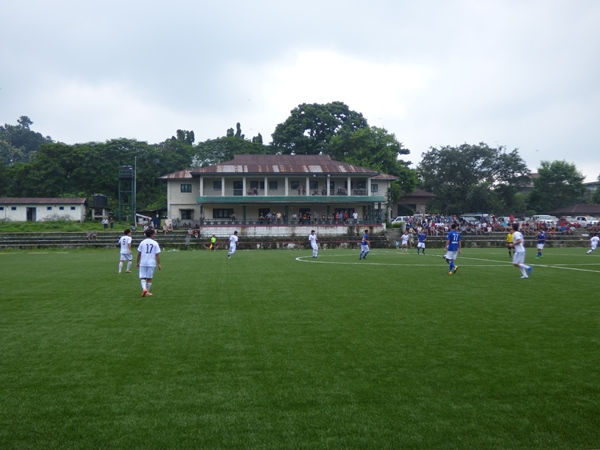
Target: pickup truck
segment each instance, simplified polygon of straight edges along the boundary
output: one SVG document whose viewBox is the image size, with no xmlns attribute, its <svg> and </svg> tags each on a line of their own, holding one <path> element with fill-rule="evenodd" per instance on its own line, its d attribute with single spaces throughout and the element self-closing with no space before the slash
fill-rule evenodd
<svg viewBox="0 0 600 450">
<path fill-rule="evenodd" d="M 598 224 L 598 219 L 595 218 L 590 216 L 576 216 L 574 220 L 575 220 L 575 222 L 579 223 L 581 227 L 586 227 L 596 225 Z"/>
</svg>

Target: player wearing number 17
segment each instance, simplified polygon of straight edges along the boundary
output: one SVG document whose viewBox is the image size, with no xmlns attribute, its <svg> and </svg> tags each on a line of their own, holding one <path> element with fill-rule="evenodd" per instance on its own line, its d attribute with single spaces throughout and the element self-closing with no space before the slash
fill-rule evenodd
<svg viewBox="0 0 600 450">
<path fill-rule="evenodd" d="M 139 277 L 141 281 L 142 292 L 141 297 L 152 296 L 150 290 L 152 283 L 153 275 L 156 268 L 161 270 L 160 257 L 160 247 L 158 242 L 153 239 L 156 231 L 152 228 L 148 228 L 145 232 L 146 238 L 138 246 L 137 266 L 139 269 Z"/>
<path fill-rule="evenodd" d="M 445 248 L 446 252 L 444 258 L 449 265 L 449 270 L 448 274 L 452 275 L 458 271 L 458 267 L 454 262 L 459 254 L 461 253 L 461 246 L 462 246 L 460 233 L 456 231 L 457 226 L 455 222 L 451 226 L 451 230 L 448 234 Z"/>
</svg>

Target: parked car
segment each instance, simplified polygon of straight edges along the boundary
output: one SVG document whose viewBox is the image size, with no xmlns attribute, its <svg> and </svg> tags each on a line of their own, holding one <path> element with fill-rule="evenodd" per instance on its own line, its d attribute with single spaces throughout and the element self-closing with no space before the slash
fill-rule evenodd
<svg viewBox="0 0 600 450">
<path fill-rule="evenodd" d="M 393 224 L 397 223 L 402 222 L 406 223 L 408 220 L 409 216 L 397 216 L 397 217 L 393 219 L 391 223 Z"/>
<path fill-rule="evenodd" d="M 594 217 L 590 216 L 576 216 L 575 218 L 575 222 L 576 222 L 581 226 L 585 227 L 597 225 L 599 220 Z"/>
<path fill-rule="evenodd" d="M 460 217 L 460 220 L 464 221 L 471 225 L 480 223 L 480 219 L 474 216 L 464 215 Z"/>
<path fill-rule="evenodd" d="M 580 224 L 573 219 L 575 218 L 569 217 L 563 217 L 558 220 L 557 225 L 559 227 L 571 228 L 572 227 L 579 228 Z"/>
<path fill-rule="evenodd" d="M 557 217 L 549 215 L 534 215 L 533 217 L 533 221 L 538 225 L 542 224 L 551 227 L 556 226 L 558 219 Z"/>
</svg>

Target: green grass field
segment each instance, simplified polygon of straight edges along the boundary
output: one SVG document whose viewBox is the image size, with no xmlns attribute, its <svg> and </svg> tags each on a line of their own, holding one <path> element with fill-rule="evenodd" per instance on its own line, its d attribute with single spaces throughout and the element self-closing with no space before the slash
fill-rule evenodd
<svg viewBox="0 0 600 450">
<path fill-rule="evenodd" d="M 0 253 L 2 288 L 0 296 L 0 449 L 140 448 L 377 449 L 405 448 L 446 449 L 584 449 L 600 448 L 600 304 L 598 296 L 600 250 L 589 256 L 576 249 L 547 249 L 543 258 L 535 261 L 533 248 L 528 250 L 528 263 L 534 263 L 532 278 L 523 280 L 504 250 L 463 250 L 456 275 L 449 276 L 439 248 L 424 256 L 374 249 L 366 261 L 358 261 L 358 251 L 338 250 L 322 251 L 315 261 L 309 251 L 238 251 L 230 261 L 224 251 L 162 251 L 163 270 L 155 274 L 151 298 L 142 298 L 137 272 L 117 275 L 118 251 L 18 252 Z"/>
</svg>

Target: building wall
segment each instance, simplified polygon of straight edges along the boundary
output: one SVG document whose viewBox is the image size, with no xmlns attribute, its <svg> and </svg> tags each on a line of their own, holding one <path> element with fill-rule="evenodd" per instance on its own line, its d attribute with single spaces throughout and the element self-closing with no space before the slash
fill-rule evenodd
<svg viewBox="0 0 600 450">
<path fill-rule="evenodd" d="M 78 221 L 83 222 L 85 219 L 85 205 L 66 205 L 54 204 L 50 205 L 36 204 L 34 205 L 0 205 L 0 219 L 14 221 L 27 221 L 27 212 L 29 207 L 35 209 L 35 221 L 64 220 Z"/>
</svg>

